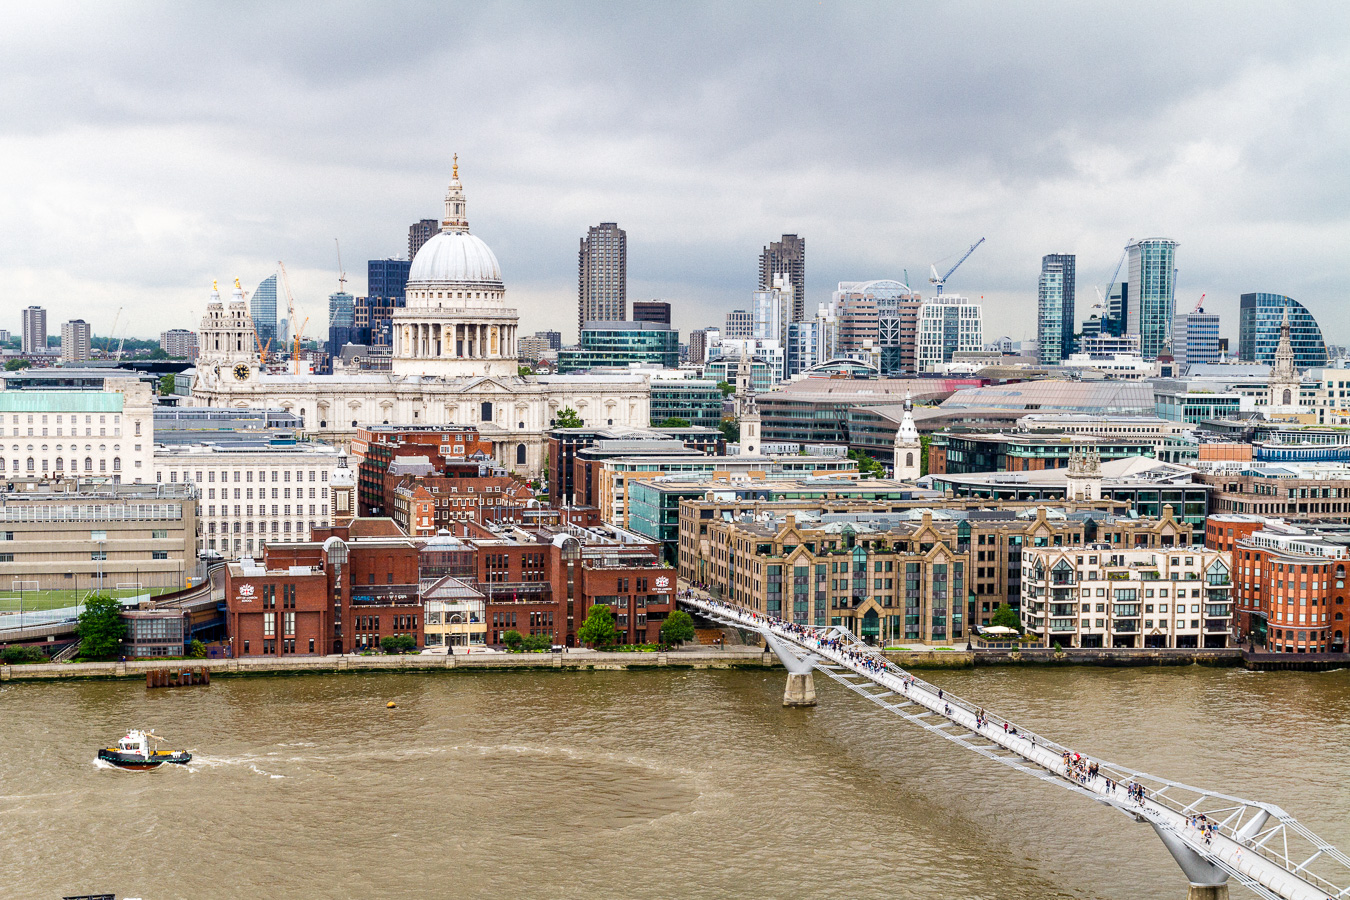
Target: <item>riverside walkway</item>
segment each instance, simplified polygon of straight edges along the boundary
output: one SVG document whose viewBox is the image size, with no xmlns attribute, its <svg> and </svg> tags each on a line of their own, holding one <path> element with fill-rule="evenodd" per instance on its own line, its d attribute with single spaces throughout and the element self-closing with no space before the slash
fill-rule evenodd
<svg viewBox="0 0 1350 900">
<path fill-rule="evenodd" d="M 905 672 L 842 627 L 811 627 L 784 622 L 690 591 L 680 592 L 679 603 L 710 620 L 762 635 L 790 672 L 784 705 L 815 705 L 814 669 L 886 710 L 952 742 L 1010 768 L 1102 803 L 1152 827 L 1189 879 L 1191 900 L 1227 899 L 1230 877 L 1262 897 L 1307 900 L 1350 897 L 1350 857 L 1328 844 L 1279 807 L 1176 782 L 1076 752 Z"/>
</svg>

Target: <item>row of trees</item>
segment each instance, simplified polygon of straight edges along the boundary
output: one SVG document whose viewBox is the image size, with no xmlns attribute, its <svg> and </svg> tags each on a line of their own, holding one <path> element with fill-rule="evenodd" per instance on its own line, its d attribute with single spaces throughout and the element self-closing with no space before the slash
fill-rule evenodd
<svg viewBox="0 0 1350 900">
<path fill-rule="evenodd" d="M 619 645 L 624 637 L 615 625 L 615 620 L 609 605 L 597 604 L 591 607 L 577 635 L 578 642 L 596 649 L 608 649 Z M 668 644 L 679 644 L 693 639 L 695 635 L 694 624 L 691 615 L 681 610 L 675 610 L 662 624 L 660 634 L 662 642 Z M 524 635 L 513 629 L 503 635 L 503 641 L 511 652 L 536 652 L 551 649 L 551 639 L 546 635 Z"/>
</svg>

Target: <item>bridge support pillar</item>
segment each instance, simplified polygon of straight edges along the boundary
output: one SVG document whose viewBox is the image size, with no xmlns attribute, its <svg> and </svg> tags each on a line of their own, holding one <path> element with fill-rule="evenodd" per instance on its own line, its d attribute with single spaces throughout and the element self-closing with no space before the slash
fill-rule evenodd
<svg viewBox="0 0 1350 900">
<path fill-rule="evenodd" d="M 804 673 L 788 673 L 783 702 L 783 707 L 813 707 L 817 705 L 817 697 L 812 672 L 808 671 Z"/>
<path fill-rule="evenodd" d="M 1229 888 L 1227 884 L 1213 885 L 1199 885 L 1191 884 L 1188 889 L 1187 900 L 1229 900 Z"/>
</svg>

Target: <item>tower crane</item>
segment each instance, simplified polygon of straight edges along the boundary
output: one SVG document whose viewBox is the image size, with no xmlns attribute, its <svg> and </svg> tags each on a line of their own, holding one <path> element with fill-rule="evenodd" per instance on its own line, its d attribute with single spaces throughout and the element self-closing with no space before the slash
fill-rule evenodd
<svg viewBox="0 0 1350 900">
<path fill-rule="evenodd" d="M 112 342 L 116 334 L 118 324 L 123 308 L 119 306 L 112 327 L 106 340 L 104 349 L 105 357 L 110 355 Z"/>
<path fill-rule="evenodd" d="M 1203 292 L 1201 296 L 1197 302 L 1193 310 L 1192 314 L 1203 312 L 1202 304 L 1207 294 Z"/>
<path fill-rule="evenodd" d="M 304 324 L 296 329 L 296 316 L 294 298 L 286 269 L 282 260 L 278 262 L 287 301 L 288 321 L 292 330 L 292 352 L 291 357 L 294 373 L 299 375 L 299 367 L 298 363 Z M 309 319 L 305 319 L 306 326 Z"/>
<path fill-rule="evenodd" d="M 930 282 L 936 286 L 936 294 L 940 296 L 943 292 L 945 282 L 966 259 L 974 252 L 977 247 L 986 240 L 982 237 L 970 246 L 960 258 L 945 274 L 940 277 L 938 276 L 935 263 L 931 267 L 931 271 Z"/>
<path fill-rule="evenodd" d="M 1130 239 L 1122 253 L 1108 282 L 1105 297 L 1100 289 L 1096 289 L 1103 309 L 1104 316 L 1109 313 L 1109 296 L 1112 284 L 1114 285 L 1128 253 L 1128 246 L 1133 243 L 1133 239 Z"/>
<path fill-rule="evenodd" d="M 340 251 L 340 241 L 335 237 L 335 244 L 337 248 L 337 257 L 339 276 L 339 289 L 341 293 L 346 293 L 345 288 L 345 284 L 348 279 L 342 266 Z"/>
</svg>

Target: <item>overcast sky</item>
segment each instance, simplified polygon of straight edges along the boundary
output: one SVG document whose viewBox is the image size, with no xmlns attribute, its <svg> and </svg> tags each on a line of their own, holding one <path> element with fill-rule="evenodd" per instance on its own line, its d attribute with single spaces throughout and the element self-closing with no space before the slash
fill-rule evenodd
<svg viewBox="0 0 1350 900">
<path fill-rule="evenodd" d="M 323 331 L 328 294 L 337 288 L 336 236 L 352 293 L 364 293 L 366 259 L 406 254 L 407 224 L 440 214 L 452 153 L 459 153 L 472 230 L 495 250 L 524 331 L 554 327 L 575 338 L 578 239 L 590 224 L 616 220 L 629 234 L 629 299 L 671 299 L 680 331 L 717 323 L 756 287 L 758 250 L 787 231 L 806 237 L 809 304 L 825 299 L 838 281 L 909 277 L 928 294 L 928 267 L 988 238 L 949 282 L 948 291 L 986 299 L 986 336 L 1034 336 L 1035 286 L 1043 253 L 1077 253 L 1080 320 L 1131 238 L 1163 236 L 1179 241 L 1177 307 L 1191 308 L 1203 291 L 1233 337 L 1241 291 L 1284 292 L 1309 306 L 1332 342 L 1350 341 L 1350 5 L 1344 4 L 851 4 L 437 4 L 6 4 L 0 20 L 0 328 L 18 329 L 20 307 L 46 305 L 51 329 L 80 316 L 106 335 L 120 306 L 134 336 L 197 325 L 214 278 L 252 288 L 284 259 L 311 334 Z"/>
</svg>

